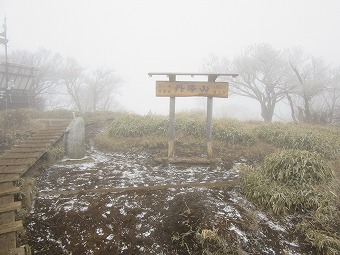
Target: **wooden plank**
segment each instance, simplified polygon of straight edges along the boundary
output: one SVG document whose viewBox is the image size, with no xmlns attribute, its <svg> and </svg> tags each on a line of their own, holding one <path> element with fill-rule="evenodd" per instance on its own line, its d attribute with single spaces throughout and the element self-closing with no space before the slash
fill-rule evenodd
<svg viewBox="0 0 340 255">
<path fill-rule="evenodd" d="M 30 165 L 22 165 L 18 166 L 0 166 L 0 174 L 21 174 L 26 171 L 28 170 L 29 166 Z"/>
<path fill-rule="evenodd" d="M 10 150 L 6 151 L 6 154 L 13 153 L 21 153 L 36 152 L 46 152 L 46 148 L 17 148 Z"/>
<path fill-rule="evenodd" d="M 213 97 L 228 98 L 228 89 L 229 85 L 228 82 L 200 82 L 192 81 L 194 82 L 182 81 L 156 81 L 156 97 L 185 97 L 198 96 Z"/>
<path fill-rule="evenodd" d="M 31 165 L 35 163 L 36 161 L 36 159 L 34 158 L 30 158 L 26 159 L 0 159 L 0 166 L 14 166 L 27 165 Z"/>
<path fill-rule="evenodd" d="M 14 145 L 15 148 L 39 148 L 43 149 L 51 145 L 51 143 L 47 143 L 43 144 L 24 144 Z"/>
<path fill-rule="evenodd" d="M 189 188 L 221 188 L 234 187 L 237 182 L 239 181 L 235 180 L 218 182 L 206 183 L 185 183 L 173 184 L 169 184 L 150 186 L 129 187 L 111 188 L 88 189 L 86 190 L 74 190 L 50 192 L 40 192 L 38 196 L 51 195 L 68 195 L 85 194 L 89 194 L 93 193 L 100 194 L 110 193 L 123 192 L 145 191 L 158 190 L 170 189 Z"/>
<path fill-rule="evenodd" d="M 166 163 L 166 162 L 174 164 L 215 164 L 221 161 L 221 159 L 219 158 L 194 158 L 196 157 L 190 158 L 176 157 L 170 158 L 165 157 L 161 158 L 155 158 L 155 161 L 161 163 Z"/>
<path fill-rule="evenodd" d="M 32 163 L 20 162 L 12 162 L 4 161 L 6 162 L 0 161 L 0 166 L 30 166 L 31 164 Z M 12 171 L 11 173 L 13 173 Z"/>
<path fill-rule="evenodd" d="M 8 254 L 11 255 L 27 255 L 27 254 L 25 246 L 20 246 L 22 247 L 15 248 L 10 250 Z"/>
<path fill-rule="evenodd" d="M 2 204 L 0 207 L 0 213 L 11 211 L 13 211 L 21 208 L 21 202 L 19 201 L 20 202 L 15 202 L 7 204 Z"/>
<path fill-rule="evenodd" d="M 48 130 L 43 130 L 36 134 L 41 134 L 39 135 L 45 134 L 45 135 L 47 134 L 52 135 L 56 135 L 64 132 L 65 130 L 62 128 L 57 128 L 59 129 L 50 130 L 46 129 Z"/>
<path fill-rule="evenodd" d="M 62 132 L 55 132 L 51 133 L 49 132 L 47 133 L 42 133 L 38 134 L 35 136 L 33 137 L 39 137 L 39 138 L 43 137 L 48 138 L 56 138 L 62 135 L 64 133 Z"/>
<path fill-rule="evenodd" d="M 5 224 L 0 225 L 0 235 L 4 234 L 18 231 L 23 229 L 23 224 L 21 220 L 19 221 L 17 221 Z"/>
<path fill-rule="evenodd" d="M 26 140 L 26 143 L 24 144 L 40 145 L 51 144 L 52 141 L 53 143 L 54 139 L 53 137 L 53 139 L 47 138 L 39 140 Z"/>
<path fill-rule="evenodd" d="M 41 132 L 34 134 L 37 135 L 57 135 L 65 131 L 66 130 L 59 129 L 57 130 L 47 130 L 39 131 Z"/>
<path fill-rule="evenodd" d="M 52 138 L 50 139 L 54 138 L 57 138 L 61 136 L 61 134 L 52 134 L 54 135 L 48 134 L 37 134 L 35 135 L 31 138 L 36 138 L 34 139 L 41 138 Z"/>
<path fill-rule="evenodd" d="M 0 159 L 20 159 L 35 158 L 39 158 L 45 153 L 43 152 L 33 152 L 33 153 L 29 151 L 29 152 L 24 153 L 20 152 L 7 154 L 1 156 Z"/>
<path fill-rule="evenodd" d="M 26 140 L 27 142 L 31 142 L 31 141 L 35 143 L 35 142 L 40 141 L 46 143 L 50 143 L 55 141 L 55 138 L 52 137 L 51 139 L 48 135 L 48 137 L 33 137 Z"/>
<path fill-rule="evenodd" d="M 52 131 L 59 130 L 65 128 L 65 125 L 59 124 L 54 125 L 50 126 L 45 129 L 41 130 L 41 132 L 48 131 Z"/>
<path fill-rule="evenodd" d="M 35 158 L 29 157 L 31 158 L 10 158 L 8 159 L 4 158 L 0 158 L 0 165 L 3 164 L 10 163 L 27 164 L 31 164 L 31 163 L 36 161 Z"/>
<path fill-rule="evenodd" d="M 52 144 L 53 144 L 53 143 L 58 140 L 63 136 L 59 135 L 58 136 L 48 137 L 49 140 L 45 143 L 49 142 L 47 143 Z M 44 137 L 38 137 L 41 138 L 46 139 L 45 135 Z"/>
<path fill-rule="evenodd" d="M 17 181 L 20 179 L 20 175 L 18 174 L 0 174 L 0 183 L 8 182 L 12 182 Z"/>
<path fill-rule="evenodd" d="M 16 248 L 16 233 L 14 232 L 12 233 L 8 233 L 4 235 L 0 235 L 0 245 L 1 249 L 0 250 L 0 254 L 8 254 L 7 252 L 12 248 Z M 2 228 L 2 224 L 13 222 L 15 221 L 15 211 L 8 211 L 10 212 L 5 212 L 0 214 L 0 231 Z M 12 195 L 7 195 L 3 196 L 0 196 L 0 205 L 5 204 L 9 204 L 14 202 L 14 196 Z M 8 182 L 4 183 L 0 183 L 0 190 L 10 189 L 14 187 L 13 182 Z"/>
<path fill-rule="evenodd" d="M 1 188 L 0 191 L 0 196 L 3 196 L 16 194 L 20 193 L 20 187 L 11 187 L 7 188 Z"/>
<path fill-rule="evenodd" d="M 164 75 L 168 76 L 171 75 L 188 76 L 194 77 L 195 76 L 208 76 L 212 75 L 217 77 L 220 76 L 230 76 L 234 78 L 240 75 L 237 73 L 191 73 L 175 72 L 177 73 L 171 72 L 149 72 L 148 75 L 152 77 L 154 75 Z"/>
<path fill-rule="evenodd" d="M 54 139 L 53 135 L 52 138 L 50 135 L 39 135 L 37 134 L 33 136 L 28 138 L 27 141 L 40 141 L 45 139 L 49 139 L 50 140 Z M 59 135 L 54 135 L 56 137 Z"/>
</svg>

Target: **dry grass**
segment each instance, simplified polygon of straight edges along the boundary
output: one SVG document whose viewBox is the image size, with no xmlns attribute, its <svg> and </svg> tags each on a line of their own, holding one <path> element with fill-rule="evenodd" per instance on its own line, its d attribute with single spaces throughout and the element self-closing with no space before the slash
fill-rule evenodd
<svg viewBox="0 0 340 255">
<path fill-rule="evenodd" d="M 301 232 L 309 243 L 316 248 L 319 254 L 338 254 L 340 251 L 340 239 L 338 235 L 338 230 L 340 227 L 340 219 L 339 184 L 333 173 L 331 166 L 318 154 L 313 152 L 294 150 L 287 150 L 274 153 L 266 157 L 263 163 L 255 168 L 245 166 L 243 170 L 242 183 L 242 189 L 247 198 L 265 210 L 269 210 L 278 215 L 293 214 L 298 213 L 306 218 L 297 225 L 297 230 Z"/>
<path fill-rule="evenodd" d="M 289 124 L 275 123 L 277 124 L 266 125 L 262 125 L 255 128 L 254 131 L 257 134 L 258 138 L 265 142 L 272 144 L 280 148 L 305 150 L 313 152 L 317 152 L 329 159 L 335 159 L 339 156 L 340 150 L 340 141 L 339 139 L 340 131 L 339 127 L 333 126 L 310 125 L 302 124 L 304 125 Z"/>
<path fill-rule="evenodd" d="M 297 230 L 304 234 L 307 241 L 311 243 L 319 254 L 335 254 L 340 253 L 339 243 L 340 215 L 340 158 L 340 128 L 336 126 L 281 124 L 276 123 L 271 125 L 255 122 L 242 122 L 231 120 L 220 119 L 214 121 L 213 148 L 214 155 L 223 159 L 225 164 L 231 168 L 234 162 L 244 161 L 254 167 L 247 167 L 243 174 L 243 188 L 249 199 L 261 206 L 266 210 L 271 210 L 278 214 L 298 213 L 306 217 L 298 226 Z M 166 156 L 168 144 L 167 131 L 167 118 L 160 116 L 142 116 L 119 113 L 109 129 L 96 137 L 95 143 L 99 148 L 110 151 L 123 152 L 138 152 L 149 151 L 156 156 Z M 7 148 L 30 135 L 31 131 L 40 128 L 39 123 L 34 121 L 35 118 L 72 118 L 72 111 L 58 110 L 44 113 L 31 110 L 1 111 L 0 118 L 0 145 Z M 204 156 L 206 152 L 205 132 L 204 119 L 201 114 L 184 113 L 179 115 L 177 121 L 177 133 L 175 145 L 175 152 L 177 156 Z M 222 247 L 221 237 L 213 230 L 205 228 L 196 228 L 193 233 L 197 244 L 212 244 Z M 278 148 L 290 148 L 308 150 L 302 155 L 289 154 L 286 158 L 279 154 L 266 161 L 266 156 L 276 152 Z M 329 175 L 326 181 L 320 181 L 322 170 L 328 169 L 328 161 L 334 172 L 334 178 Z M 318 156 L 312 159 L 315 151 L 320 153 L 324 158 Z M 288 184 L 294 177 L 297 181 L 292 185 Z M 303 180 L 307 176 L 310 182 L 304 184 Z M 89 118 L 98 117 L 96 113 L 96 116 L 88 115 Z M 103 113 L 104 117 L 112 113 Z M 260 168 L 267 167 L 267 171 Z M 309 163 L 309 169 L 305 168 Z M 286 182 L 282 182 L 284 176 Z"/>
</svg>

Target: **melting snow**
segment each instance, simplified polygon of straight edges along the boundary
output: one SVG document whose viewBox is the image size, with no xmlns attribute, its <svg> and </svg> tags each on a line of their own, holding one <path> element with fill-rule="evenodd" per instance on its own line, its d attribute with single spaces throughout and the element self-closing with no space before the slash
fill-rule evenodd
<svg viewBox="0 0 340 255">
<path fill-rule="evenodd" d="M 264 213 L 260 212 L 259 211 L 258 216 L 261 220 L 265 221 L 268 226 L 272 229 L 277 231 L 286 232 L 286 230 L 281 226 L 268 219 Z"/>
<path fill-rule="evenodd" d="M 234 168 L 230 170 L 224 169 L 222 165 L 212 168 L 205 166 L 177 166 L 169 164 L 168 166 L 150 165 L 148 155 L 124 154 L 106 154 L 93 149 L 91 153 L 91 162 L 72 162 L 73 165 L 63 163 L 49 168 L 47 178 L 42 184 L 40 191 L 67 190 L 75 190 L 101 188 L 163 185 L 193 182 L 199 183 L 228 181 L 238 176 L 241 164 L 236 164 Z M 98 208 L 98 213 L 105 219 L 111 222 L 103 227 L 95 227 L 96 235 L 103 236 L 108 229 L 113 232 L 120 219 L 111 219 L 113 210 L 118 210 L 122 218 L 129 216 L 131 211 L 138 209 L 134 215 L 136 222 L 134 226 L 137 236 L 144 239 L 150 238 L 156 230 L 150 222 L 162 222 L 164 216 L 157 212 L 159 202 L 156 197 L 151 206 L 142 207 L 140 196 L 126 193 L 112 195 L 107 195 L 103 208 Z M 235 232 L 245 244 L 249 242 L 247 234 L 239 229 L 236 221 L 242 221 L 241 210 L 249 211 L 254 209 L 253 205 L 249 202 L 236 190 L 229 191 L 217 190 L 212 191 L 202 188 L 172 188 L 167 190 L 168 195 L 161 204 L 163 208 L 169 208 L 174 198 L 178 195 L 189 192 L 202 193 L 206 194 L 208 200 L 203 202 L 210 205 L 218 219 L 229 219 L 234 223 L 230 223 L 228 230 Z M 81 212 L 88 211 L 91 206 L 87 199 L 93 195 L 73 197 L 63 197 L 59 195 L 45 195 L 42 199 L 57 201 L 50 209 L 57 214 L 59 210 Z M 270 220 L 262 213 L 258 213 L 258 218 L 270 227 L 274 231 L 287 232 L 282 226 Z M 120 242 L 120 252 L 129 249 L 129 244 Z M 111 241 L 115 239 L 122 240 L 113 234 L 107 234 L 106 240 Z M 123 227 L 120 232 L 115 234 L 123 235 L 130 231 Z M 264 252 L 275 254 L 274 250 L 266 246 Z M 161 247 L 155 243 L 151 248 L 155 251 L 159 251 Z M 295 243 L 285 241 L 290 247 L 298 247 Z M 145 253 L 145 247 L 140 246 L 139 250 Z M 38 219 L 46 219 L 45 215 L 41 214 Z M 85 229 L 80 238 L 86 237 Z M 55 241 L 60 246 L 65 249 L 61 242 Z M 56 182 L 49 181 L 56 177 Z M 262 239 L 268 238 L 264 233 Z M 41 241 L 42 237 L 38 237 L 38 241 Z M 55 168 L 63 173 L 56 172 Z M 31 228 L 35 227 L 33 221 Z M 84 246 L 88 247 L 85 241 Z"/>
</svg>

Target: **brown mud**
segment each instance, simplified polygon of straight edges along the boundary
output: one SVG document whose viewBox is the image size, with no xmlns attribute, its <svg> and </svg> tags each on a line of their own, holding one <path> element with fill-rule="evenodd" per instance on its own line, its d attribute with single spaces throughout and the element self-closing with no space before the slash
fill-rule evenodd
<svg viewBox="0 0 340 255">
<path fill-rule="evenodd" d="M 309 252 L 294 231 L 294 218 L 284 218 L 279 221 L 271 220 L 269 216 L 258 210 L 242 196 L 239 186 L 239 167 L 237 162 L 233 168 L 228 168 L 229 162 L 222 162 L 216 166 L 159 164 L 154 161 L 152 153 L 104 153 L 92 147 L 88 151 L 89 159 L 81 162 L 71 162 L 65 161 L 50 167 L 46 167 L 38 178 L 37 193 L 34 204 L 25 221 L 27 231 L 22 237 L 33 248 L 34 254 L 210 254 L 263 254 L 305 254 Z M 162 189 L 152 189 L 161 185 Z"/>
</svg>

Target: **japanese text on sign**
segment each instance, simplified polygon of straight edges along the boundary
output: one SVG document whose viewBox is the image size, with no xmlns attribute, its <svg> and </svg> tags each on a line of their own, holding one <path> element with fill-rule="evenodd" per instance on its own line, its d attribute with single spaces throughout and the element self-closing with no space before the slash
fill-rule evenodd
<svg viewBox="0 0 340 255">
<path fill-rule="evenodd" d="M 160 81 L 156 81 L 156 97 L 185 97 L 196 96 L 215 97 L 219 97 L 224 98 L 228 97 L 228 82 L 186 82 L 178 81 L 180 82 Z"/>
</svg>

